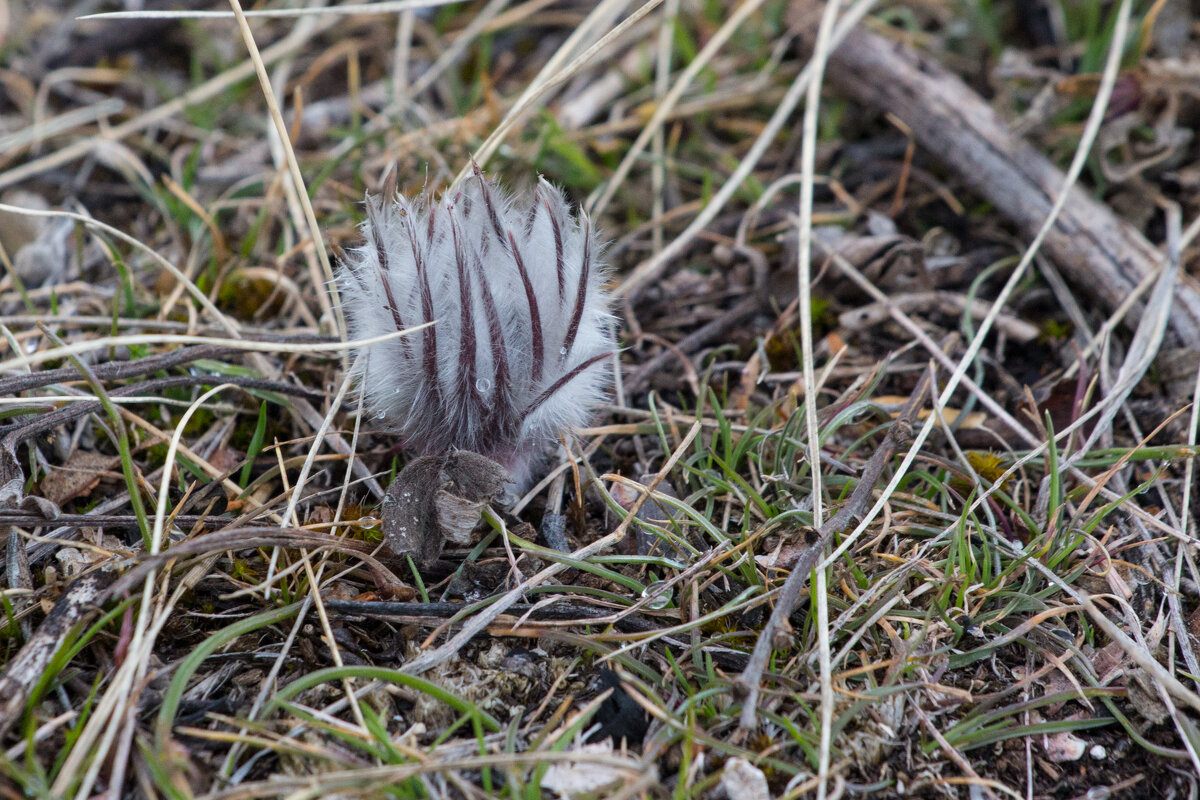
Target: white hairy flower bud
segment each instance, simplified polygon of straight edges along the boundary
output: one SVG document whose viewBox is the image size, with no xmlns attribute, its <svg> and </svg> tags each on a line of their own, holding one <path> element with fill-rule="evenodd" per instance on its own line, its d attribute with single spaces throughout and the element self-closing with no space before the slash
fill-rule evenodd
<svg viewBox="0 0 1200 800">
<path fill-rule="evenodd" d="M 406 450 L 419 457 L 466 449 L 492 459 L 509 470 L 521 485 L 546 442 L 585 423 L 607 389 L 605 360 L 615 349 L 599 241 L 585 214 L 573 214 L 559 190 L 541 179 L 531 199 L 516 203 L 476 168 L 474 177 L 439 203 L 424 195 L 411 202 L 393 191 L 367 199 L 367 220 L 361 225 L 366 244 L 349 252 L 338 276 L 351 336 L 366 339 L 428 322 L 437 322 L 418 333 L 369 346 L 359 382 L 372 418 L 401 437 Z"/>
</svg>

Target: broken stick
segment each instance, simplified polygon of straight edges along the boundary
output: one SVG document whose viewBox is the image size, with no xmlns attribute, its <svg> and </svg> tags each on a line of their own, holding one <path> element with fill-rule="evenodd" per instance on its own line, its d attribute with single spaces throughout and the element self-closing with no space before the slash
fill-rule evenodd
<svg viewBox="0 0 1200 800">
<path fill-rule="evenodd" d="M 999 114 L 965 83 L 930 57 L 895 41 L 859 28 L 850 32 L 831 56 L 826 74 L 830 83 L 862 104 L 893 114 L 910 128 L 919 145 L 958 173 L 972 190 L 989 201 L 1031 240 L 1044 222 L 1065 181 L 1063 173 L 1033 147 L 1012 132 Z M 1164 256 L 1134 226 L 1076 186 L 1041 249 L 1076 286 L 1089 292 L 1109 311 L 1117 308 L 1140 283 L 1164 262 Z M 1200 290 L 1195 279 L 1181 274 L 1169 325 L 1181 344 L 1193 348 L 1200 340 Z M 1126 325 L 1135 328 L 1144 304 L 1139 303 Z M 805 43 L 810 51 L 816 26 L 812 25 Z"/>
<path fill-rule="evenodd" d="M 801 592 L 825 550 L 835 535 L 847 528 L 867 511 L 881 475 L 897 449 L 911 442 L 913 424 L 933 378 L 932 366 L 922 376 L 879 447 L 868 462 L 848 500 L 820 529 L 816 540 L 801 553 L 779 592 L 772 614 L 760 632 L 748 665 L 734 684 L 735 692 L 744 698 L 738 727 L 744 732 L 755 730 L 757 724 L 757 708 L 761 679 L 771 653 L 791 644 L 787 641 L 790 628 L 788 618 L 798 605 Z"/>
</svg>

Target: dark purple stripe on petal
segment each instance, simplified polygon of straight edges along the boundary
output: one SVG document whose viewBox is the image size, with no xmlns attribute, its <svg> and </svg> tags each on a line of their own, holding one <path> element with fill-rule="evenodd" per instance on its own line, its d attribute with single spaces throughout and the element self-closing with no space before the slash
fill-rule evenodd
<svg viewBox="0 0 1200 800">
<path fill-rule="evenodd" d="M 474 326 L 472 294 L 467 260 L 462 241 L 463 237 L 456 216 L 452 213 L 450 217 L 450 226 L 454 249 L 460 295 L 460 329 L 461 339 L 459 351 L 459 359 L 458 380 L 461 397 L 474 397 L 475 386 L 476 335 Z"/>
<path fill-rule="evenodd" d="M 498 240 L 503 243 L 505 236 L 504 231 L 498 216 L 490 187 L 478 165 L 472 162 L 476 179 L 478 180 L 480 187 L 481 195 L 487 211 L 489 219 Z"/>
<path fill-rule="evenodd" d="M 473 208 L 473 202 L 470 196 L 467 195 L 461 190 L 455 193 L 453 200 L 454 207 L 463 222 L 469 221 Z"/>
<path fill-rule="evenodd" d="M 510 369 L 502 324 L 481 260 L 477 256 L 474 260 L 474 266 L 479 278 L 482 303 L 487 320 L 494 368 L 495 381 L 490 394 L 479 387 L 475 387 L 484 409 L 484 424 L 479 433 L 477 445 L 487 451 L 513 432 L 517 418 L 512 401 Z"/>
<path fill-rule="evenodd" d="M 525 418 L 530 415 L 547 400 L 568 383 L 598 362 L 612 355 L 612 352 L 606 352 L 591 358 L 578 365 L 560 378 L 533 401 L 525 411 Z"/>
<path fill-rule="evenodd" d="M 508 385 L 510 378 L 510 374 L 507 353 L 501 320 L 481 261 L 477 256 L 474 260 L 474 266 L 479 278 L 483 305 L 488 324 L 488 332 L 491 339 L 491 347 L 495 368 L 496 388 Z"/>
<path fill-rule="evenodd" d="M 417 242 L 417 236 L 411 208 L 405 202 L 402 207 L 404 214 L 403 218 L 406 228 L 417 274 L 423 322 L 430 323 L 434 321 L 433 302 L 425 262 Z M 425 380 L 434 396 L 435 405 L 440 405 L 441 399 L 440 385 L 438 379 L 437 346 L 436 326 L 430 325 L 422 331 L 423 339 L 423 368 Z"/>
<path fill-rule="evenodd" d="M 580 326 L 589 287 L 591 237 L 590 226 L 590 220 L 584 215 L 583 220 L 583 251 L 579 279 L 574 308 L 563 345 L 566 351 L 563 355 L 563 360 L 568 359 Z"/>
<path fill-rule="evenodd" d="M 531 378 L 534 385 L 538 384 L 542 379 L 544 356 L 543 334 L 538 305 L 534 289 L 523 260 L 519 252 L 515 238 L 510 231 L 507 238 L 523 284 L 529 309 L 532 338 L 532 363 Z"/>
<path fill-rule="evenodd" d="M 382 222 L 382 202 L 378 206 L 376 198 L 368 201 L 368 215 L 370 222 L 372 239 L 377 257 L 380 281 L 384 290 L 388 303 L 388 309 L 391 314 L 396 330 L 401 331 L 407 327 L 404 323 L 390 284 L 388 256 L 382 240 L 380 229 Z M 406 358 L 410 353 L 410 347 L 407 338 L 401 338 L 402 348 Z"/>
<path fill-rule="evenodd" d="M 565 270 L 563 236 L 561 227 L 558 217 L 547 198 L 543 194 L 540 199 L 542 203 L 548 211 L 555 243 L 555 251 L 557 278 L 560 302 L 565 301 Z"/>
<path fill-rule="evenodd" d="M 531 236 L 537 217 L 538 211 L 540 207 L 541 189 L 540 185 L 535 188 L 534 200 L 530 205 L 526 215 L 523 228 L 524 236 L 527 238 Z"/>
</svg>

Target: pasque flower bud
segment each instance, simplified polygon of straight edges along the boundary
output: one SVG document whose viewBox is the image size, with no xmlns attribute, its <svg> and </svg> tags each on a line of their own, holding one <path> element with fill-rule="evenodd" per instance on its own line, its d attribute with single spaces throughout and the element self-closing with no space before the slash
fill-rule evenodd
<svg viewBox="0 0 1200 800">
<path fill-rule="evenodd" d="M 366 244 L 349 252 L 338 277 L 352 337 L 368 338 L 428 322 L 437 323 L 409 336 L 370 345 L 360 381 L 367 408 L 378 423 L 398 434 L 409 453 L 425 457 L 462 449 L 488 457 L 510 471 L 519 485 L 526 482 L 547 441 L 585 423 L 606 389 L 605 359 L 615 349 L 599 241 L 586 215 L 573 213 L 560 192 L 542 179 L 530 198 L 516 202 L 476 168 L 475 176 L 437 202 L 425 195 L 410 202 L 393 191 L 367 200 L 367 219 L 362 228 Z"/>
</svg>

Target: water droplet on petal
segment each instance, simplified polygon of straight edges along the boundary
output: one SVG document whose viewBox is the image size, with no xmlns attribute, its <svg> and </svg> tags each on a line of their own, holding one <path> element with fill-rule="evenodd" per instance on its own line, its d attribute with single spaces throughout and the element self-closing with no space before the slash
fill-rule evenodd
<svg viewBox="0 0 1200 800">
<path fill-rule="evenodd" d="M 560 355 L 564 356 L 566 355 L 568 351 L 566 347 L 565 346 L 560 348 L 559 353 Z"/>
<path fill-rule="evenodd" d="M 483 378 L 481 378 L 476 381 L 476 388 L 479 393 L 484 394 L 490 391 L 492 385 L 490 380 Z"/>
</svg>

